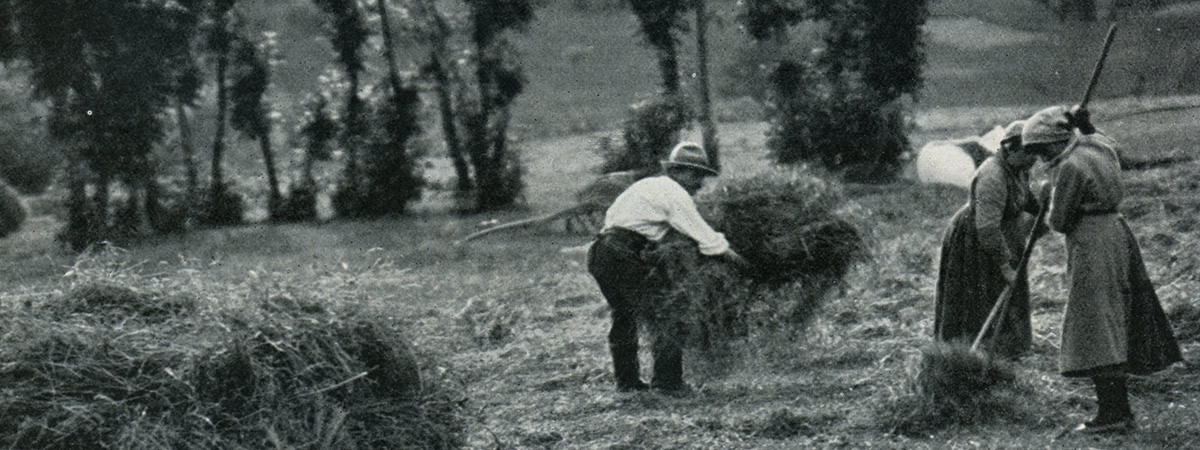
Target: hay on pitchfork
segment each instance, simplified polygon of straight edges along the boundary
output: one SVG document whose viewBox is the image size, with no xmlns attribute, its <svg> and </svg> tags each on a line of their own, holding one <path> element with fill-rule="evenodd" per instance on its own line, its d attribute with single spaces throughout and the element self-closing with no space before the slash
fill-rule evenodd
<svg viewBox="0 0 1200 450">
<path fill-rule="evenodd" d="M 87 309 L 66 314 L 61 305 L 121 305 L 131 300 L 130 292 L 111 286 L 88 291 L 87 300 L 51 301 L 11 313 L 0 327 L 0 384 L 6 387 L 0 398 L 0 416 L 14 420 L 0 420 L 0 446 L 10 448 L 72 449 L 77 448 L 116 448 L 137 449 L 182 448 L 218 449 L 237 448 L 416 448 L 449 449 L 461 447 L 464 424 L 461 393 L 439 374 L 426 372 L 405 339 L 376 313 L 348 311 L 327 314 L 271 311 L 255 305 L 200 308 L 163 320 L 112 321 L 113 316 Z"/>
<path fill-rule="evenodd" d="M 972 351 L 969 346 L 962 343 L 934 342 L 923 350 L 907 393 L 882 406 L 878 413 L 878 424 L 887 431 L 909 436 L 923 436 L 949 426 L 971 425 L 998 420 L 1022 420 L 1025 414 L 1019 405 L 1023 390 L 1013 368 L 1005 361 L 992 358 Z"/>
<path fill-rule="evenodd" d="M 720 259 L 700 255 L 695 242 L 677 233 L 671 233 L 645 255 L 654 267 L 654 274 L 665 286 L 665 294 L 648 305 L 646 314 L 657 327 L 656 334 L 672 334 L 685 337 L 686 346 L 703 350 L 719 350 L 732 341 L 757 331 L 789 329 L 795 331 L 803 328 L 815 314 L 830 288 L 837 285 L 852 265 L 866 251 L 863 232 L 841 208 L 845 203 L 837 184 L 800 170 L 777 169 L 748 178 L 726 181 L 711 194 L 700 200 L 701 208 L 711 225 L 724 232 L 732 247 L 747 259 L 751 267 L 747 270 L 739 270 Z"/>
</svg>

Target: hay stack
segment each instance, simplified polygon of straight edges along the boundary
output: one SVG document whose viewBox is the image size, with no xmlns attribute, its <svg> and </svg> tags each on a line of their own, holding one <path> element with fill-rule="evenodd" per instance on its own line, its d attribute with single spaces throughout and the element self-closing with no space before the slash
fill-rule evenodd
<svg viewBox="0 0 1200 450">
<path fill-rule="evenodd" d="M 844 200 L 837 185 L 803 171 L 778 169 L 749 178 L 729 181 L 718 187 L 712 195 L 701 199 L 701 209 L 714 227 L 724 232 L 732 247 L 751 263 L 752 269 L 741 272 L 719 259 L 700 256 L 694 241 L 673 232 L 645 256 L 655 267 L 655 274 L 668 286 L 666 295 L 649 307 L 646 313 L 654 323 L 680 328 L 690 346 L 706 349 L 745 335 L 756 328 L 799 329 L 811 319 L 829 289 L 840 281 L 856 259 L 864 254 L 865 244 L 862 234 L 846 214 L 838 211 Z"/>
<path fill-rule="evenodd" d="M 15 448 L 71 449 L 78 448 L 322 448 L 327 449 L 394 448 L 448 449 L 461 447 L 460 397 L 440 377 L 423 380 L 416 357 L 402 337 L 370 313 L 284 313 L 253 306 L 191 311 L 169 320 L 147 321 L 137 319 L 116 322 L 95 311 L 112 311 L 111 305 L 128 305 L 140 295 L 119 286 L 77 288 L 72 299 L 53 301 L 10 315 L 0 327 L 0 385 L 4 386 L 0 407 L 0 429 L 0 447 Z M 61 305 L 93 307 L 70 312 Z"/>
<path fill-rule="evenodd" d="M 6 237 L 16 232 L 24 222 L 27 216 L 27 212 L 16 191 L 7 185 L 0 181 L 0 238 Z"/>
</svg>

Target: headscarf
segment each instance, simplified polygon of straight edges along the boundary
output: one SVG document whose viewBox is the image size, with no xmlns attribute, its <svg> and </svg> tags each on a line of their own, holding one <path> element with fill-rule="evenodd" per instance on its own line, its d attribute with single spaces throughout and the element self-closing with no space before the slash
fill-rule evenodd
<svg viewBox="0 0 1200 450">
<path fill-rule="evenodd" d="M 1067 110 L 1060 106 L 1053 106 L 1037 112 L 1025 121 L 1021 132 L 1022 144 L 1027 145 L 1068 141 L 1073 137 L 1074 133 L 1066 115 Z"/>
</svg>

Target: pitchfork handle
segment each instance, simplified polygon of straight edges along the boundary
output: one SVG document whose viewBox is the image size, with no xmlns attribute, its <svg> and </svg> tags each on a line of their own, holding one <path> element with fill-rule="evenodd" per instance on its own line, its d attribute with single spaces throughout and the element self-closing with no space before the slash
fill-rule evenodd
<svg viewBox="0 0 1200 450">
<path fill-rule="evenodd" d="M 976 352 L 988 330 L 990 329 L 1002 310 L 1007 309 L 1007 304 L 1011 297 L 1016 284 L 1020 281 L 1020 275 L 1025 269 L 1031 256 L 1034 245 L 1038 237 L 1038 229 L 1041 225 L 1047 213 L 1048 207 L 1041 207 L 1029 235 L 1028 239 L 1016 268 L 1017 277 L 1010 282 L 1002 292 L 996 301 L 970 348 L 971 352 Z"/>
<path fill-rule="evenodd" d="M 1089 102 L 1100 77 L 1105 61 L 1110 49 L 1115 36 L 1117 24 L 1113 22 L 1110 26 L 1106 36 L 1103 48 L 1097 61 L 1080 105 L 1080 109 L 1086 109 Z"/>
</svg>

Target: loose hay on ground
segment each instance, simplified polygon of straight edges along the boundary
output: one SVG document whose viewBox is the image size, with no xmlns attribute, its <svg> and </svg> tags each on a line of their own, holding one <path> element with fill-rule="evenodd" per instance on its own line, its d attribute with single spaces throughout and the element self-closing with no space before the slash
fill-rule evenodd
<svg viewBox="0 0 1200 450">
<path fill-rule="evenodd" d="M 370 313 L 342 310 L 332 314 L 334 304 L 312 312 L 268 310 L 259 305 L 195 310 L 167 321 L 112 321 L 110 316 L 86 309 L 74 311 L 62 307 L 128 305 L 137 293 L 119 286 L 77 288 L 62 299 L 11 313 L 0 327 L 0 386 L 0 417 L 22 419 L 0 421 L 0 446 L 11 448 L 73 449 L 78 448 L 209 448 L 213 449 L 317 447 L 331 449 L 374 448 L 451 449 L 461 447 L 461 395 L 440 375 L 423 373 L 417 357 L 400 334 Z"/>
</svg>

